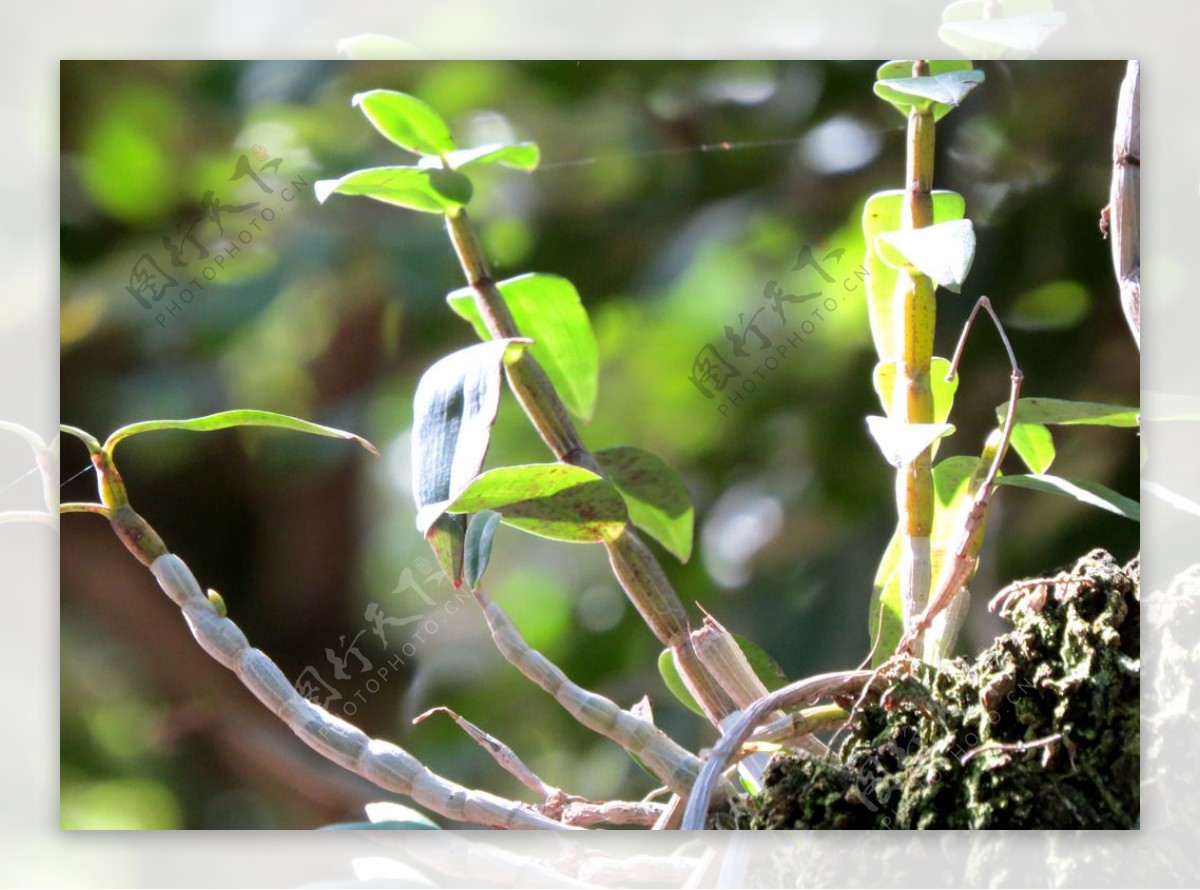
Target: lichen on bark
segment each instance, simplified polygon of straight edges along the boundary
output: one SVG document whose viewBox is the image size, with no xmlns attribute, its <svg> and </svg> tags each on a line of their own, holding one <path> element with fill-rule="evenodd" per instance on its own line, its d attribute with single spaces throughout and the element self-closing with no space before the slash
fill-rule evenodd
<svg viewBox="0 0 1200 890">
<path fill-rule="evenodd" d="M 837 760 L 816 760 L 795 755 L 778 755 L 765 772 L 763 793 L 735 817 L 740 827 L 763 829 L 820 828 L 1133 828 L 1139 816 L 1140 573 L 1137 560 L 1122 568 L 1107 551 L 1094 550 L 1061 574 L 1025 583 L 1007 611 L 1015 627 L 972 658 L 961 657 L 935 666 L 909 660 L 888 673 L 889 687 L 879 700 L 862 704 L 844 731 Z"/>
</svg>

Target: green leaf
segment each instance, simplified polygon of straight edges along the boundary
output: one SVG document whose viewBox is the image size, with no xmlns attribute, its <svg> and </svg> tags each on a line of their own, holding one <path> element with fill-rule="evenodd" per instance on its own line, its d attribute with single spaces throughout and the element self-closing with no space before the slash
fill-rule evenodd
<svg viewBox="0 0 1200 890">
<path fill-rule="evenodd" d="M 1083 503 L 1095 506 L 1134 521 L 1140 521 L 1140 506 L 1138 502 L 1124 496 L 1101 484 L 1087 480 L 1082 480 L 1043 474 L 1032 475 L 1009 475 L 1001 476 L 996 479 L 997 484 L 1048 492 L 1072 497 Z"/>
<path fill-rule="evenodd" d="M 1118 405 L 1038 397 L 1018 399 L 1015 417 L 1015 423 L 1034 423 L 1058 425 L 1100 425 L 1125 428 L 1139 426 L 1139 408 Z M 995 413 L 1002 424 L 1008 410 L 1008 402 L 998 405 Z"/>
<path fill-rule="evenodd" d="M 874 194 L 866 202 L 863 214 L 863 226 L 866 255 L 865 263 L 868 274 L 868 310 L 871 329 L 877 353 L 882 361 L 894 360 L 897 355 L 894 339 L 894 322 L 892 306 L 899 276 L 898 270 L 884 262 L 875 247 L 876 237 L 882 233 L 901 229 L 901 215 L 905 192 L 901 190 L 889 190 Z M 965 201 L 959 193 L 936 189 L 932 194 L 935 224 L 964 219 Z"/>
<path fill-rule="evenodd" d="M 911 64 L 905 70 L 897 66 L 904 63 L 887 63 L 879 70 L 874 88 L 876 94 L 891 104 L 902 114 L 907 117 L 915 106 L 920 112 L 932 111 L 935 120 L 939 120 L 954 108 L 958 107 L 970 91 L 985 80 L 984 72 L 971 69 L 969 62 L 930 63 L 930 76 L 913 77 Z M 958 66 L 950 70 L 947 65 Z M 934 64 L 939 66 L 935 72 Z"/>
<path fill-rule="evenodd" d="M 773 691 L 787 685 L 788 680 L 782 668 L 767 652 L 747 637 L 737 634 L 732 634 L 733 638 L 742 651 L 755 674 L 768 691 Z"/>
<path fill-rule="evenodd" d="M 1035 474 L 1043 474 L 1051 465 L 1056 455 L 1052 434 L 1045 425 L 1033 423 L 1014 424 L 1010 441 L 1012 447 L 1022 459 L 1031 472 Z"/>
<path fill-rule="evenodd" d="M 185 420 L 156 420 L 140 422 L 122 427 L 111 434 L 103 447 L 111 454 L 119 442 L 132 436 L 147 432 L 162 430 L 179 430 L 199 432 L 207 432 L 239 427 L 256 427 L 281 429 L 353 441 L 377 456 L 379 452 L 371 443 L 358 435 L 274 412 L 246 409 L 238 409 Z"/>
<path fill-rule="evenodd" d="M 684 682 L 678 671 L 673 655 L 672 650 L 668 648 L 662 651 L 658 659 L 658 669 L 669 691 L 685 706 L 702 717 L 707 717 Z"/>
<path fill-rule="evenodd" d="M 958 220 L 916 229 L 906 229 L 878 234 L 876 241 L 876 248 L 884 262 L 898 269 L 903 269 L 927 276 L 936 284 L 958 294 L 972 265 L 975 249 L 975 234 L 970 220 Z"/>
<path fill-rule="evenodd" d="M 694 512 L 689 493 L 680 476 L 657 455 L 636 447 L 623 446 L 598 451 L 594 454 L 598 464 L 624 499 L 632 523 L 655 539 L 682 562 L 687 562 L 691 553 L 693 540 Z"/>
<path fill-rule="evenodd" d="M 947 375 L 951 364 L 949 360 L 941 357 L 933 357 L 929 375 L 934 404 L 934 423 L 943 423 L 948 419 L 959 383 L 959 378 L 957 374 L 947 380 Z M 895 386 L 896 365 L 894 361 L 876 363 L 873 374 L 873 384 L 886 415 L 891 418 L 891 407 Z"/>
<path fill-rule="evenodd" d="M 528 346 L 528 341 L 501 340 L 470 347 L 440 359 L 421 377 L 414 396 L 413 457 L 414 496 L 418 512 L 417 527 L 429 542 L 439 563 L 456 587 L 461 586 L 467 518 L 444 515 L 447 504 L 469 484 L 481 468 L 490 443 L 491 428 L 497 414 L 502 386 L 501 365 Z"/>
<path fill-rule="evenodd" d="M 471 199 L 472 187 L 469 179 L 455 171 L 443 169 L 430 169 L 411 166 L 395 166 L 364 169 L 352 172 L 336 180 L 321 180 L 314 183 L 314 193 L 319 203 L 324 203 L 331 194 L 360 195 L 396 206 L 428 213 L 446 213 L 464 206 Z"/>
<path fill-rule="evenodd" d="M 898 529 L 890 540 L 879 563 L 874 581 L 869 613 L 869 629 L 872 653 L 872 667 L 877 667 L 887 661 L 893 654 L 904 632 L 904 623 L 900 584 L 899 569 L 901 550 L 901 537 Z"/>
<path fill-rule="evenodd" d="M 889 464 L 898 468 L 902 465 L 908 463 L 937 440 L 953 432 L 955 426 L 945 423 L 933 423 L 927 424 L 909 423 L 878 416 L 867 416 L 867 422 L 869 431 Z"/>
<path fill-rule="evenodd" d="M 496 164 L 525 172 L 533 172 L 540 162 L 540 149 L 536 143 L 527 141 L 514 144 L 489 144 L 469 149 L 460 149 L 447 154 L 444 159 L 446 164 L 452 169 L 459 170 L 471 165 L 481 165 Z M 441 165 L 441 159 L 432 157 L 421 158 L 418 166 L 423 167 Z"/>
<path fill-rule="evenodd" d="M 1090 307 L 1091 299 L 1087 289 L 1077 282 L 1068 280 L 1051 282 L 1018 296 L 1006 314 L 1005 323 L 1015 328 L 1034 331 L 1060 330 L 1074 326 L 1085 317 Z"/>
<path fill-rule="evenodd" d="M 946 551 L 961 524 L 964 512 L 970 509 L 977 482 L 985 468 L 980 458 L 972 456 L 955 456 L 939 462 L 932 469 L 934 492 L 934 519 L 930 536 L 931 576 L 938 578 Z M 904 624 L 900 584 L 901 537 L 898 529 L 891 538 L 878 567 L 874 582 L 869 618 L 873 653 L 872 664 L 875 668 L 890 658 L 903 634 Z"/>
<path fill-rule="evenodd" d="M 529 352 L 543 367 L 569 411 L 584 420 L 591 418 L 596 400 L 599 368 L 597 345 L 587 313 L 573 284 L 562 276 L 533 273 L 499 282 L 497 286 L 519 330 L 535 342 Z M 472 291 L 467 287 L 450 293 L 446 299 L 453 310 L 472 324 L 482 340 L 490 339 L 490 335 L 476 307 Z"/>
<path fill-rule="evenodd" d="M 477 588 L 489 562 L 495 531 L 501 519 L 500 514 L 490 510 L 483 510 L 471 517 L 467 527 L 464 545 L 464 578 L 469 589 L 473 590 Z"/>
<path fill-rule="evenodd" d="M 623 499 L 614 486 L 590 471 L 567 464 L 534 464 L 495 469 L 476 477 L 446 509 L 453 514 L 492 510 L 499 511 L 504 523 L 535 535 L 563 541 L 584 543 L 611 540 L 621 533 L 629 518 Z"/>
<path fill-rule="evenodd" d="M 410 95 L 395 91 L 379 89 L 354 95 L 352 105 L 359 107 L 367 118 L 380 133 L 395 144 L 417 154 L 426 155 L 442 155 L 455 151 L 457 147 L 446 123 L 429 105 Z"/>
</svg>

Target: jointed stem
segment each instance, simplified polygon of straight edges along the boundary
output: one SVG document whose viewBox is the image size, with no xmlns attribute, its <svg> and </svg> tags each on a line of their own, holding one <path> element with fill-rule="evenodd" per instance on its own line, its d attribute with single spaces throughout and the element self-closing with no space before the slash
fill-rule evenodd
<svg viewBox="0 0 1200 890">
<path fill-rule="evenodd" d="M 899 279 L 900 298 L 895 302 L 895 333 L 899 351 L 893 401 L 899 422 L 926 424 L 934 421 L 932 388 L 929 379 L 936 315 L 933 281 L 923 274 L 901 272 Z M 896 495 L 901 527 L 901 594 L 906 625 L 926 607 L 931 581 L 930 537 L 934 519 L 934 498 L 931 468 L 931 449 L 927 449 L 898 470 Z M 934 163 L 935 127 L 932 110 L 920 111 L 914 106 L 909 115 L 906 164 L 907 180 L 901 222 L 903 229 L 923 228 L 933 224 L 932 184 Z M 913 65 L 913 77 L 929 74 L 928 63 L 920 60 Z"/>
<path fill-rule="evenodd" d="M 613 570 L 632 603 L 661 642 L 672 650 L 683 679 L 714 724 L 734 710 L 733 701 L 697 659 L 691 640 L 687 613 L 657 560 L 632 528 L 628 527 L 615 541 L 605 543 Z M 558 460 L 600 473 L 597 462 L 582 441 L 560 397 L 536 359 L 527 352 L 505 369 L 512 389 L 535 428 Z M 469 286 L 473 289 L 476 305 L 491 335 L 498 339 L 521 337 L 520 333 L 491 274 L 486 258 L 464 209 L 447 214 L 447 228 Z"/>
</svg>

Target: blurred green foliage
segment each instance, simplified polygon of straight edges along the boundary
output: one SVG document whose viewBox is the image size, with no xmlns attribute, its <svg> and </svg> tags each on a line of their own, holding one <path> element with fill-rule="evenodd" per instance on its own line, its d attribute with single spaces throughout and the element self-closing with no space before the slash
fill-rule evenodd
<svg viewBox="0 0 1200 890">
<path fill-rule="evenodd" d="M 444 300 L 463 280 L 437 218 L 346 198 L 318 207 L 310 183 L 361 167 L 408 162 L 365 124 L 349 97 L 373 87 L 408 91 L 449 118 L 461 145 L 534 139 L 544 166 L 534 174 L 480 168 L 470 209 L 500 279 L 536 270 L 570 277 L 593 318 L 602 368 L 595 417 L 583 430 L 591 448 L 633 444 L 656 452 L 684 475 L 696 506 L 697 547 L 685 566 L 659 550 L 682 597 L 763 646 L 791 677 L 857 664 L 867 652 L 867 605 L 876 565 L 894 525 L 892 476 L 865 430 L 864 415 L 879 412 L 870 379 L 873 357 L 860 283 L 862 202 L 871 192 L 903 185 L 903 121 L 871 92 L 876 64 L 851 62 L 70 62 L 62 64 L 62 419 L 101 436 L 130 421 L 256 407 L 360 432 L 384 451 L 378 460 L 345 443 L 260 431 L 142 436 L 122 447 L 121 463 L 133 503 L 292 678 L 316 668 L 368 733 L 393 739 L 454 780 L 516 796 L 523 792 L 448 720 L 409 724 L 425 708 L 444 703 L 508 743 L 547 781 L 589 797 L 642 796 L 650 781 L 620 749 L 587 733 L 499 659 L 473 606 L 424 578 L 433 560 L 415 528 L 409 452 L 413 387 L 426 366 L 476 338 Z M 62 523 L 62 823 L 64 827 L 305 827 L 361 815 L 360 800 L 385 797 L 321 772 L 256 703 L 228 693 L 144 571 L 95 518 L 74 515 Z M 987 83 L 939 127 L 936 186 L 963 192 L 980 241 L 963 296 L 939 294 L 938 354 L 947 355 L 975 296 L 986 292 L 1008 322 L 1030 395 L 1137 404 L 1139 359 L 1119 310 L 1097 214 L 1107 199 L 1111 128 L 1123 63 L 986 63 Z M 599 546 L 552 543 L 500 528 L 487 581 L 527 637 L 574 678 L 627 706 L 649 692 L 659 724 L 693 748 L 711 741 L 702 723 L 671 698 L 654 667 L 659 646 L 625 602 Z M 1137 525 L 1065 499 L 1007 488 L 995 498 L 977 589 L 984 595 L 1015 577 L 1054 568 L 1099 545 L 1125 560 L 1138 550 Z M 698 352 L 754 316 L 777 344 L 799 329 L 800 304 L 783 327 L 762 297 L 768 280 L 797 295 L 821 288 L 846 299 L 725 415 L 688 379 Z M 1009 385 L 1001 346 L 981 332 L 968 350 L 945 454 L 976 454 Z M 1072 427 L 1056 433 L 1058 471 L 1135 493 L 1138 470 L 1135 431 Z M 147 253 L 184 288 L 222 249 L 227 260 L 171 315 L 168 297 L 146 309 L 127 290 L 134 265 Z M 488 467 L 549 459 L 517 406 L 504 395 Z M 438 626 L 405 658 L 406 628 L 391 628 L 387 649 L 363 615 L 371 603 L 390 617 L 421 613 Z M 375 669 L 392 662 L 391 674 L 369 690 L 352 657 L 340 682 L 327 659 L 354 641 Z M 841 248 L 833 286 L 793 267 L 806 244 L 820 255 Z M 163 240 L 196 251 L 182 236 L 195 221 L 209 258 L 175 268 Z M 979 646 L 998 628 L 976 598 L 964 645 Z M 88 464 L 82 448 L 64 447 L 63 479 Z M 273 192 L 234 173 L 243 154 Z M 90 477 L 64 487 L 64 501 L 90 498 Z M 398 588 L 407 569 L 434 605 Z"/>
</svg>

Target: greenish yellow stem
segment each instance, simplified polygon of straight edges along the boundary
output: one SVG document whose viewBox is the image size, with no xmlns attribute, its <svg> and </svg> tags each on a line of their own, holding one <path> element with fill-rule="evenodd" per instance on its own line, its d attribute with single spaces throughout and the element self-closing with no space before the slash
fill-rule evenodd
<svg viewBox="0 0 1200 890">
<path fill-rule="evenodd" d="M 732 699 L 702 666 L 692 645 L 687 613 L 656 558 L 629 526 L 616 539 L 605 543 L 613 570 L 629 598 L 660 641 L 673 650 L 682 677 L 714 724 L 734 710 Z M 558 460 L 600 473 L 597 462 L 582 441 L 560 397 L 536 359 L 527 352 L 505 368 L 514 393 L 535 428 Z M 447 214 L 447 229 L 467 281 L 475 296 L 475 303 L 491 335 L 499 340 L 522 336 L 491 274 L 484 253 L 464 208 Z"/>
<path fill-rule="evenodd" d="M 925 275 L 901 272 L 901 299 L 895 303 L 895 331 L 899 351 L 893 403 L 900 422 L 926 424 L 934 422 L 933 400 L 930 375 L 936 317 L 934 283 Z M 923 611 L 928 601 L 931 582 L 930 536 L 933 528 L 934 500 L 931 466 L 931 447 L 898 469 L 896 497 L 901 527 L 901 591 L 906 627 Z M 934 165 L 935 127 L 932 110 L 922 111 L 915 107 L 910 111 L 907 134 L 906 185 L 901 221 L 903 229 L 923 228 L 933 224 L 932 186 Z M 918 60 L 913 67 L 913 76 L 929 75 L 928 63 Z"/>
</svg>

